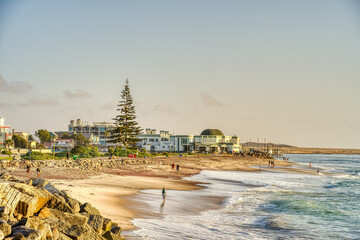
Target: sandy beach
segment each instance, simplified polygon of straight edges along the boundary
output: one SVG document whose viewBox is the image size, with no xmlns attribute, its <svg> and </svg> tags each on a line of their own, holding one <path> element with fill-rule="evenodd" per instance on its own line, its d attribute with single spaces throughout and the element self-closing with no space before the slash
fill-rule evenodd
<svg viewBox="0 0 360 240">
<path fill-rule="evenodd" d="M 214 170 L 253 171 L 259 171 L 261 164 L 263 170 L 269 170 L 272 168 L 267 168 L 269 160 L 245 156 L 247 157 L 224 155 L 217 155 L 215 156 L 194 156 L 182 157 L 176 156 L 147 158 L 146 162 L 151 160 L 152 164 L 130 164 L 115 168 L 104 168 L 97 170 L 89 170 L 70 168 L 46 167 L 42 169 L 42 178 L 48 179 L 52 182 L 60 189 L 66 190 L 70 195 L 83 203 L 88 202 L 100 210 L 103 216 L 110 218 L 119 224 L 123 230 L 130 230 L 135 228 L 130 221 L 135 218 L 143 218 L 151 216 L 151 212 L 147 211 L 147 206 L 135 196 L 141 191 L 151 189 L 158 190 L 160 197 L 163 186 L 168 190 L 190 191 L 200 189 L 199 182 L 187 181 L 182 178 L 197 174 L 203 170 Z M 11 169 L 11 174 L 20 178 L 26 178 L 25 169 Z M 285 169 L 293 163 L 275 160 L 275 169 L 280 168 Z M 180 166 L 180 171 L 172 168 L 173 163 Z M 33 169 L 31 177 L 35 177 L 35 169 Z M 219 199 L 213 199 L 213 202 L 219 202 Z M 200 211 L 204 209 L 197 209 L 196 211 Z M 211 207 L 205 204 L 204 206 Z"/>
</svg>

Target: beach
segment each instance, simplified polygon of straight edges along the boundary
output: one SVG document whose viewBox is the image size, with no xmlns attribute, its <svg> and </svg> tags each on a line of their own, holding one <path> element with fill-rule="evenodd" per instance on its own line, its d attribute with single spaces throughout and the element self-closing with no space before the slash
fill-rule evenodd
<svg viewBox="0 0 360 240">
<path fill-rule="evenodd" d="M 266 168 L 269 160 L 253 157 L 244 156 L 219 155 L 215 156 L 179 156 L 144 158 L 144 164 L 139 163 L 123 165 L 117 168 L 103 168 L 96 171 L 72 168 L 58 167 L 42 167 L 42 177 L 52 182 L 60 189 L 66 190 L 71 196 L 77 199 L 81 202 L 88 202 L 100 210 L 103 215 L 110 218 L 121 226 L 123 230 L 130 230 L 135 228 L 131 221 L 135 218 L 151 216 L 151 212 L 147 211 L 145 206 L 135 199 L 136 194 L 143 190 L 158 190 L 160 197 L 163 186 L 167 190 L 190 191 L 204 188 L 204 186 L 200 186 L 200 182 L 187 180 L 183 178 L 195 175 L 204 170 L 253 171 L 259 171 L 259 167 L 253 167 L 261 165 Z M 20 178 L 24 178 L 26 174 L 24 169 L 12 169 L 11 174 Z M 275 163 L 277 167 L 291 165 L 291 163 L 277 160 Z M 176 170 L 176 165 L 179 165 L 179 171 Z M 193 212 L 197 212 L 204 209 L 198 209 Z M 119 162 L 125 159 L 119 158 Z M 171 164 L 175 165 L 174 170 Z M 35 177 L 35 173 L 33 173 L 32 177 Z M 106 161 L 107 157 L 102 159 Z"/>
</svg>

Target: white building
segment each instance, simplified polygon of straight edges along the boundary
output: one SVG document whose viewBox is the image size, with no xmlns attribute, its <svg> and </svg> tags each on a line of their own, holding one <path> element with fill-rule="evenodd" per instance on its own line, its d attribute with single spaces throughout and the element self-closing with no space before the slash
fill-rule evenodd
<svg viewBox="0 0 360 240">
<path fill-rule="evenodd" d="M 240 144 L 240 139 L 236 136 L 225 136 L 220 130 L 216 129 L 207 129 L 203 131 L 200 135 L 170 135 L 168 131 L 161 131 L 158 135 L 155 129 L 146 129 L 145 134 L 138 135 L 138 137 L 143 140 L 139 142 L 139 147 L 146 149 L 147 151 L 162 152 L 189 152 L 193 151 L 213 153 L 213 152 L 222 153 L 230 152 L 237 153 L 241 151 L 242 147 Z"/>
</svg>

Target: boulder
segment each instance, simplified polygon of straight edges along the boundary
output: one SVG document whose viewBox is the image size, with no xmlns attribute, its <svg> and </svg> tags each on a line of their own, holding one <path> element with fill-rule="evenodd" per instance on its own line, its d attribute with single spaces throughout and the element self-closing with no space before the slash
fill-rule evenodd
<svg viewBox="0 0 360 240">
<path fill-rule="evenodd" d="M 47 204 L 47 207 L 53 209 L 59 210 L 65 212 L 71 213 L 75 213 L 75 211 L 64 201 L 54 196 Z"/>
<path fill-rule="evenodd" d="M 112 222 L 109 218 L 104 218 L 103 223 L 102 229 L 104 232 L 109 231 L 110 231 L 113 223 Z"/>
<path fill-rule="evenodd" d="M 64 212 L 54 209 L 49 209 L 51 215 L 55 217 L 72 225 L 85 226 L 88 221 L 88 218 L 85 216 L 81 214 L 77 213 L 73 214 Z"/>
<path fill-rule="evenodd" d="M 0 183 L 0 206 L 3 206 L 8 208 L 10 212 L 10 214 L 14 212 L 17 205 L 19 201 L 21 196 L 21 192 L 15 189 L 10 187 L 8 183 Z"/>
<path fill-rule="evenodd" d="M 29 181 L 29 185 L 31 185 L 31 184 L 36 187 L 38 188 L 42 188 L 49 183 L 50 183 L 50 182 L 44 179 L 36 178 L 31 178 Z"/>
<path fill-rule="evenodd" d="M 85 212 L 91 215 L 101 215 L 99 211 L 99 210 L 94 207 L 89 203 L 84 203 L 84 204 L 80 206 L 80 212 Z"/>
<path fill-rule="evenodd" d="M 40 230 L 37 230 L 29 228 L 25 226 L 19 226 L 12 229 L 13 233 L 13 236 L 17 237 L 17 235 L 21 234 L 25 239 L 38 240 L 46 240 L 46 236 L 44 232 Z"/>
<path fill-rule="evenodd" d="M 3 240 L 5 238 L 5 234 L 0 230 L 0 240 Z"/>
<path fill-rule="evenodd" d="M 51 214 L 50 210 L 48 209 L 50 208 L 45 207 L 43 208 L 39 211 L 38 217 L 42 219 L 48 218 Z"/>
<path fill-rule="evenodd" d="M 68 197 L 70 198 L 66 198 L 66 202 L 76 213 L 80 211 L 80 206 L 79 202 L 75 199 Z"/>
<path fill-rule="evenodd" d="M 7 236 L 11 234 L 11 226 L 7 223 L 4 221 L 0 220 L 0 231 L 3 232 L 4 236 Z"/>
<path fill-rule="evenodd" d="M 87 224 L 92 227 L 95 231 L 101 234 L 102 233 L 103 223 L 104 220 L 102 216 L 98 215 L 90 215 L 89 219 L 88 220 Z"/>
<path fill-rule="evenodd" d="M 111 227 L 111 232 L 115 234 L 120 234 L 121 232 L 121 228 L 118 226 L 115 226 Z"/>
</svg>

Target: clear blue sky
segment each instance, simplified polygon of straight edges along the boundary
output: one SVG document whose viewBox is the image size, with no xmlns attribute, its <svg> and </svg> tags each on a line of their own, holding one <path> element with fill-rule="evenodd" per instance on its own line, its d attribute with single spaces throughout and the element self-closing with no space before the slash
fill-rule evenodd
<svg viewBox="0 0 360 240">
<path fill-rule="evenodd" d="M 0 115 L 6 119 L 6 123 L 17 131 L 34 131 L 41 128 L 52 130 L 66 130 L 70 120 L 80 118 L 85 121 L 109 121 L 117 114 L 116 105 L 127 77 L 134 99 L 139 123 L 144 128 L 162 129 L 181 134 L 199 134 L 204 128 L 219 128 L 227 135 L 237 134 L 243 142 L 256 139 L 302 146 L 360 148 L 360 1 L 307 0 L 289 1 L 256 0 L 252 1 L 213 1 L 209 0 L 185 1 L 94 1 L 0 0 Z"/>
</svg>

